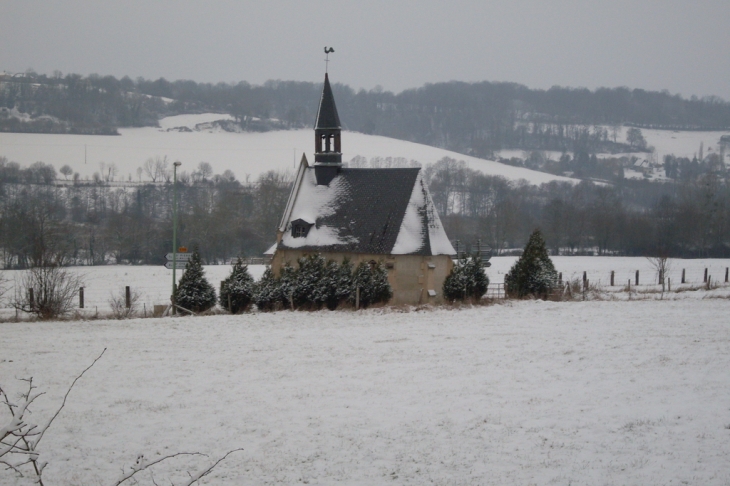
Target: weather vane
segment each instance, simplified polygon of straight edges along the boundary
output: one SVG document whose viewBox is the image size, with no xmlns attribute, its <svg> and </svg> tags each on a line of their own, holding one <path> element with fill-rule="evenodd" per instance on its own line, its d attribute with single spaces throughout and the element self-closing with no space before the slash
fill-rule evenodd
<svg viewBox="0 0 730 486">
<path fill-rule="evenodd" d="M 325 46 L 324 49 L 326 56 L 325 63 L 326 61 L 326 74 L 328 71 L 329 53 L 331 53 L 335 52 L 333 48 Z"/>
</svg>

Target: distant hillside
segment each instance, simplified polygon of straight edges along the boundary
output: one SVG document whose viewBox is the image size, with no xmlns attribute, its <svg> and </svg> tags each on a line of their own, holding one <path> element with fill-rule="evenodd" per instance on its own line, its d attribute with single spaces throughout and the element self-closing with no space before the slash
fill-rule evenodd
<svg viewBox="0 0 730 486">
<path fill-rule="evenodd" d="M 334 90 L 341 119 L 346 129 L 426 144 L 480 157 L 490 156 L 501 149 L 544 150 L 595 153 L 619 153 L 633 149 L 617 136 L 621 125 L 658 128 L 712 130 L 730 128 L 730 104 L 716 97 L 686 99 L 669 93 L 620 88 L 593 90 L 556 87 L 546 90 L 534 90 L 515 83 L 475 83 L 449 82 L 430 84 L 396 94 L 380 90 L 354 91 L 350 86 L 334 84 Z M 321 84 L 290 81 L 270 81 L 259 87 L 242 82 L 236 84 L 136 79 L 93 75 L 86 77 L 73 74 L 53 77 L 29 73 L 0 77 L 0 131 L 24 132 L 110 134 L 120 127 L 155 126 L 160 118 L 176 114 L 214 112 L 230 114 L 243 132 L 310 127 L 314 120 L 321 90 Z"/>
</svg>

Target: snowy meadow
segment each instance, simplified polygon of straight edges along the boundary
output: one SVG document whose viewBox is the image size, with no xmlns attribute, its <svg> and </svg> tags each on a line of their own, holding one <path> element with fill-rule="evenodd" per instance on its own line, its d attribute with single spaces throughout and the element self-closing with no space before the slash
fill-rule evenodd
<svg viewBox="0 0 730 486">
<path fill-rule="evenodd" d="M 617 287 L 584 302 L 506 301 L 492 306 L 455 308 L 383 308 L 360 311 L 282 312 L 178 318 L 0 323 L 0 384 L 13 398 L 26 389 L 21 379 L 32 377 L 42 395 L 33 405 L 31 419 L 42 423 L 56 410 L 73 379 L 106 347 L 105 355 L 80 379 L 40 447 L 47 484 L 112 484 L 142 453 L 150 461 L 179 451 L 209 453 L 209 458 L 175 458 L 138 477 L 141 485 L 182 480 L 232 449 L 244 448 L 221 463 L 199 484 L 424 484 L 728 484 L 730 476 L 730 287 L 721 282 L 711 290 L 701 288 L 704 272 L 722 276 L 730 260 L 673 260 L 669 277 L 678 282 L 685 268 L 688 291 L 659 294 L 648 259 L 605 257 L 554 257 L 555 266 L 567 279 L 587 277 L 605 288 L 612 269 L 616 274 Z M 73 269 L 85 274 L 91 302 L 126 284 L 144 288 L 146 302 L 165 303 L 172 273 L 160 267 L 105 266 Z M 499 284 L 515 257 L 494 257 L 488 273 Z M 643 292 L 630 297 L 617 283 L 634 277 L 640 269 Z M 205 271 L 214 286 L 228 274 L 230 266 L 208 266 Z M 0 470 L 0 485 L 33 484 L 8 470 Z M 256 279 L 265 267 L 251 266 Z"/>
<path fill-rule="evenodd" d="M 727 484 L 730 480 L 730 335 L 728 299 L 689 299 L 680 301 L 513 302 L 484 307 L 403 312 L 388 308 L 363 311 L 257 313 L 235 316 L 0 324 L 0 383 L 9 390 L 20 391 L 24 385 L 15 378 L 31 377 L 44 394 L 33 406 L 33 419 L 41 420 L 55 410 L 72 379 L 106 347 L 106 354 L 76 385 L 64 410 L 44 439 L 42 457 L 49 462 L 44 476 L 49 484 L 109 484 L 141 453 L 151 459 L 179 451 L 200 451 L 215 457 L 237 447 L 245 448 L 219 465 L 201 484 L 466 484 Z M 169 463 L 155 472 L 154 480 L 185 478 L 185 470 L 197 465 L 187 461 Z M 0 471 L 0 484 L 31 484 L 8 471 Z M 148 474 L 140 478 L 141 484 L 153 484 Z"/>
</svg>

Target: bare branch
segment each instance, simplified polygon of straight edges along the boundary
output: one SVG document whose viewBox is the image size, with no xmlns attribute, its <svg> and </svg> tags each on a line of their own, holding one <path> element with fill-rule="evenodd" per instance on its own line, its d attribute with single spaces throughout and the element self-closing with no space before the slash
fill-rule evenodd
<svg viewBox="0 0 730 486">
<path fill-rule="evenodd" d="M 75 378 L 64 396 L 62 403 L 58 409 L 45 426 L 40 429 L 39 437 L 35 440 L 33 446 L 35 447 L 39 443 L 47 429 L 48 429 L 64 407 L 67 399 L 71 391 L 77 382 L 89 369 L 93 367 L 96 363 L 103 355 L 108 348 L 104 348 L 103 350 L 97 358 Z"/>
<path fill-rule="evenodd" d="M 183 486 L 190 486 L 197 482 L 201 479 L 209 474 L 218 464 L 224 460 L 231 454 L 238 451 L 243 451 L 243 448 L 239 448 L 227 452 L 225 455 L 220 458 L 208 468 L 198 473 L 194 476 L 191 476 L 191 479 Z"/>
<path fill-rule="evenodd" d="M 168 459 L 180 456 L 205 456 L 207 455 L 197 452 L 181 452 L 162 457 L 151 462 L 146 461 L 143 455 L 138 456 L 136 463 L 132 466 L 130 471 L 122 475 L 113 486 L 119 486 L 131 478 L 138 473 L 147 469 Z"/>
</svg>

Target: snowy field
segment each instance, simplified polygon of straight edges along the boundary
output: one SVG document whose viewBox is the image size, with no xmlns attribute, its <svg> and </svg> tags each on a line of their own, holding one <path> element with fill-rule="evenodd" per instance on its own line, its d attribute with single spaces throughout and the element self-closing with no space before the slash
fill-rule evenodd
<svg viewBox="0 0 730 486">
<path fill-rule="evenodd" d="M 126 285 L 140 296 L 139 304 L 140 312 L 151 312 L 152 305 L 169 303 L 172 284 L 172 271 L 161 266 L 142 266 L 110 265 L 106 266 L 71 267 L 70 270 L 82 276 L 85 286 L 85 314 L 92 315 L 98 312 L 103 315 L 110 311 L 109 302 L 111 295 L 121 295 Z M 588 283 L 603 287 L 608 294 L 620 299 L 629 297 L 623 290 L 629 280 L 633 280 L 631 289 L 635 290 L 635 271 L 640 271 L 640 285 L 638 289 L 643 292 L 659 290 L 657 272 L 646 258 L 636 257 L 563 257 L 551 257 L 558 272 L 562 272 L 564 280 L 582 279 L 583 270 L 587 272 Z M 730 295 L 730 287 L 723 286 L 726 268 L 730 267 L 730 259 L 672 259 L 668 277 L 674 290 L 700 286 L 704 279 L 704 269 L 707 268 L 712 281 L 720 283 L 723 287 L 708 295 Z M 505 274 L 515 262 L 518 257 L 493 257 L 487 273 L 492 284 L 503 283 Z M 13 287 L 21 271 L 0 270 L 0 278 L 7 280 L 10 289 L 0 301 L 0 317 L 7 319 L 15 316 L 15 311 L 6 307 L 13 295 Z M 230 273 L 232 266 L 228 265 L 205 266 L 206 277 L 217 290 L 221 283 Z M 683 293 L 655 296 L 670 299 L 702 298 L 708 296 L 704 293 Z M 251 265 L 248 270 L 257 281 L 266 269 L 263 265 Z M 609 287 L 611 270 L 615 272 L 615 287 Z M 686 285 L 680 285 L 682 269 L 686 271 Z M 178 270 L 177 277 L 181 277 L 182 272 Z"/>
<path fill-rule="evenodd" d="M 720 138 L 724 135 L 730 135 L 730 131 L 683 131 L 648 129 L 641 129 L 643 135 L 647 142 L 647 146 L 655 148 L 656 160 L 662 163 L 665 155 L 673 155 L 680 157 L 692 158 L 699 155 L 701 145 L 705 156 L 715 152 L 720 153 Z M 529 157 L 530 151 L 507 149 L 496 152 L 497 156 L 505 158 L 517 157 L 523 159 Z M 644 159 L 648 156 L 644 151 L 635 153 L 615 154 L 597 154 L 599 158 L 627 156 L 634 155 L 640 159 Z M 557 151 L 540 151 L 555 161 L 563 154 Z M 629 127 L 622 127 L 617 136 L 617 141 L 626 142 L 626 133 Z M 730 153 L 726 153 L 726 163 L 730 163 Z M 605 126 L 607 130 L 611 133 L 611 127 Z"/>
<path fill-rule="evenodd" d="M 148 127 L 119 129 L 120 136 L 106 136 L 0 133 L 0 155 L 27 166 L 37 161 L 53 164 L 57 171 L 66 163 L 84 179 L 100 171 L 100 163 L 115 164 L 119 171 L 116 180 L 137 180 L 137 170 L 148 158 L 167 156 L 170 161 L 182 161 L 181 171 L 193 172 L 201 161 L 209 162 L 217 174 L 230 169 L 239 180 L 245 180 L 248 174 L 254 181 L 259 174 L 271 170 L 295 170 L 304 151 L 313 164 L 314 137 L 312 129 L 258 133 L 232 133 L 213 128 L 194 131 L 197 125 L 223 119 L 231 119 L 230 115 L 212 114 L 182 115 L 161 119 L 159 128 Z M 424 165 L 436 162 L 446 156 L 465 161 L 470 167 L 491 175 L 501 175 L 512 180 L 524 179 L 536 184 L 557 180 L 574 180 L 567 178 L 498 163 L 420 144 L 354 132 L 345 132 L 342 136 L 343 160 L 348 161 L 359 155 L 369 160 L 375 157 L 403 158 L 409 161 L 414 160 Z M 178 127 L 188 127 L 193 132 L 166 131 Z"/>
<path fill-rule="evenodd" d="M 526 301 L 470 309 L 399 312 L 390 310 L 278 313 L 212 317 L 0 324 L 0 384 L 16 392 L 23 388 L 16 378 L 33 376 L 40 391 L 47 391 L 34 405 L 32 419 L 42 421 L 59 403 L 70 382 L 106 347 L 106 354 L 76 385 L 63 412 L 43 439 L 41 458 L 49 462 L 44 474 L 47 484 L 109 485 L 142 452 L 150 459 L 178 451 L 201 451 L 217 457 L 229 450 L 243 447 L 200 483 L 214 485 L 304 484 L 465 484 L 659 484 L 722 485 L 730 483 L 730 307 L 728 299 L 704 300 L 615 302 L 603 301 L 561 303 Z M 185 468 L 199 469 L 211 462 L 184 460 L 160 467 L 153 477 L 158 485 L 185 478 Z M 0 469 L 1 485 L 32 484 Z M 153 484 L 147 474 L 139 484 Z"/>
</svg>

